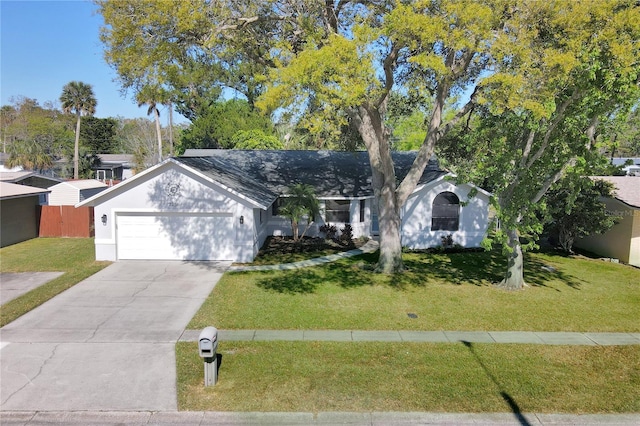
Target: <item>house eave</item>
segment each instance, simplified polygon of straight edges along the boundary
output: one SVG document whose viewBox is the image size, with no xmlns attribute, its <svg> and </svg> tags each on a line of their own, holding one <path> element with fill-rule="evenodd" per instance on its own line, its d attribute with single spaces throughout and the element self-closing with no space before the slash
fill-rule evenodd
<svg viewBox="0 0 640 426">
<path fill-rule="evenodd" d="M 173 164 L 197 176 L 211 184 L 215 185 L 245 201 L 252 206 L 258 208 L 265 210 L 269 207 L 249 198 L 242 194 L 215 181 L 209 177 L 195 169 L 172 158 L 168 158 L 162 162 L 145 170 L 126 180 L 83 201 L 75 205 L 75 207 L 91 206 L 95 206 L 96 202 L 102 198 L 107 196 L 115 191 L 119 191 L 130 186 L 135 185 L 137 180 L 141 179 L 145 176 L 154 172 L 158 169 L 165 167 L 168 164 Z"/>
</svg>

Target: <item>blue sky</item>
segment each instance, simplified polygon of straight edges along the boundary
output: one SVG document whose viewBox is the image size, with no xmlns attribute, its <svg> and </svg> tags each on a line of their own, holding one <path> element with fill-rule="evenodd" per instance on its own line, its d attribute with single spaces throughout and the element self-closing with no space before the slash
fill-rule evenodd
<svg viewBox="0 0 640 426">
<path fill-rule="evenodd" d="M 74 80 L 92 85 L 98 102 L 95 116 L 101 118 L 121 116 L 127 118 L 146 117 L 147 107 L 137 107 L 130 92 L 126 97 L 121 94 L 119 84 L 113 81 L 117 76 L 114 70 L 109 67 L 103 57 L 103 49 L 99 39 L 99 28 L 103 24 L 101 15 L 96 13 L 96 7 L 91 1 L 77 0 L 52 0 L 44 1 L 22 0 L 0 0 L 0 92 L 2 105 L 10 104 L 11 97 L 23 96 L 36 99 L 41 105 L 48 101 L 55 102 L 59 107 L 59 97 L 65 84 Z M 161 109 L 161 119 L 166 126 L 168 118 L 167 111 Z M 179 122 L 187 120 L 174 113 L 174 121 Z"/>
</svg>

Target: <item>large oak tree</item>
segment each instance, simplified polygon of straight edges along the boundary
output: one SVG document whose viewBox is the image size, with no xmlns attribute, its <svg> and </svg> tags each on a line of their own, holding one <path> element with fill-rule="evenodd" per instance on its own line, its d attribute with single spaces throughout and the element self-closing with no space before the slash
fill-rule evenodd
<svg viewBox="0 0 640 426">
<path fill-rule="evenodd" d="M 102 34 L 108 60 L 116 68 L 125 86 L 163 83 L 168 86 L 195 61 L 226 72 L 234 78 L 220 79 L 220 84 L 243 90 L 251 103 L 261 94 L 256 104 L 269 111 L 288 111 L 291 117 L 304 117 L 306 127 L 312 132 L 331 123 L 337 129 L 347 124 L 357 130 L 369 153 L 374 190 L 378 204 L 381 237 L 378 270 L 385 272 L 402 271 L 401 240 L 401 208 L 413 191 L 439 140 L 481 103 L 494 113 L 526 114 L 557 127 L 551 113 L 563 109 L 565 99 L 573 99 L 572 90 L 559 97 L 554 90 L 582 75 L 573 71 L 588 67 L 590 54 L 575 54 L 585 40 L 586 29 L 605 28 L 612 15 L 632 18 L 637 8 L 631 0 L 596 2 L 558 2 L 553 6 L 544 2 L 521 0 L 435 0 L 406 2 L 387 0 L 320 1 L 314 0 L 272 0 L 232 2 L 180 1 L 168 7 L 166 2 L 159 3 L 134 0 L 102 1 L 97 1 L 106 24 Z M 423 128 L 424 137 L 411 170 L 402 181 L 398 181 L 390 153 L 390 132 L 384 123 L 392 93 L 417 93 L 417 98 L 429 100 L 425 105 L 415 105 L 430 112 Z M 628 57 L 623 49 L 633 46 L 634 35 L 627 30 L 634 25 L 633 20 L 618 32 L 597 31 L 607 55 Z M 631 80 L 628 65 L 615 68 L 627 83 Z M 591 87 L 599 82 L 581 77 L 576 87 Z M 546 29 L 535 25 L 540 16 L 555 23 Z M 534 84 L 548 79 L 548 84 L 539 92 Z M 608 65 L 607 61 L 597 60 L 598 67 Z M 445 108 L 453 110 L 445 121 Z"/>
</svg>

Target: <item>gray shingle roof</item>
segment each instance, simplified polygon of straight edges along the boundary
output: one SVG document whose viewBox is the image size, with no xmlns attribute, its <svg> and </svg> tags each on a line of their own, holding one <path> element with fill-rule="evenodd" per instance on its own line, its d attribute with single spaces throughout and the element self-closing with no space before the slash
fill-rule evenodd
<svg viewBox="0 0 640 426">
<path fill-rule="evenodd" d="M 179 157 L 175 159 L 179 162 L 196 170 L 227 188 L 252 200 L 265 207 L 267 207 L 277 199 L 278 194 L 273 192 L 267 185 L 255 180 L 243 170 L 235 166 L 233 162 L 221 159 L 214 156 L 207 157 Z"/>
<path fill-rule="evenodd" d="M 314 186 L 318 198 L 356 198 L 373 196 L 373 189 L 371 185 L 371 170 L 367 152 L 310 151 L 260 150 L 194 150 L 176 160 L 199 171 L 235 191 L 263 203 L 269 199 L 269 203 L 280 194 L 286 194 L 292 185 L 300 183 Z M 417 152 L 392 152 L 398 180 L 402 180 L 408 172 Z M 447 174 L 447 171 L 440 170 L 436 160 L 431 160 L 420 180 L 421 185 L 427 183 Z"/>
</svg>

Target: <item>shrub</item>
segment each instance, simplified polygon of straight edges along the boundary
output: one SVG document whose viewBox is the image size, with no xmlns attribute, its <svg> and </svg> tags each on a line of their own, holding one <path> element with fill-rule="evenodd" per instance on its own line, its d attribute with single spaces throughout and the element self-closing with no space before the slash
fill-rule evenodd
<svg viewBox="0 0 640 426">
<path fill-rule="evenodd" d="M 344 227 L 341 231 L 340 237 L 340 241 L 344 242 L 347 245 L 352 246 L 354 245 L 353 238 L 353 229 L 351 225 L 346 223 Z"/>
<path fill-rule="evenodd" d="M 446 249 L 452 247 L 454 244 L 452 234 L 448 234 L 450 235 L 442 236 L 441 239 L 441 246 Z"/>
<path fill-rule="evenodd" d="M 325 239 L 329 239 L 331 240 L 335 239 L 337 233 L 337 229 L 335 225 L 325 224 L 321 226 L 320 225 L 319 231 L 325 235 Z"/>
</svg>

